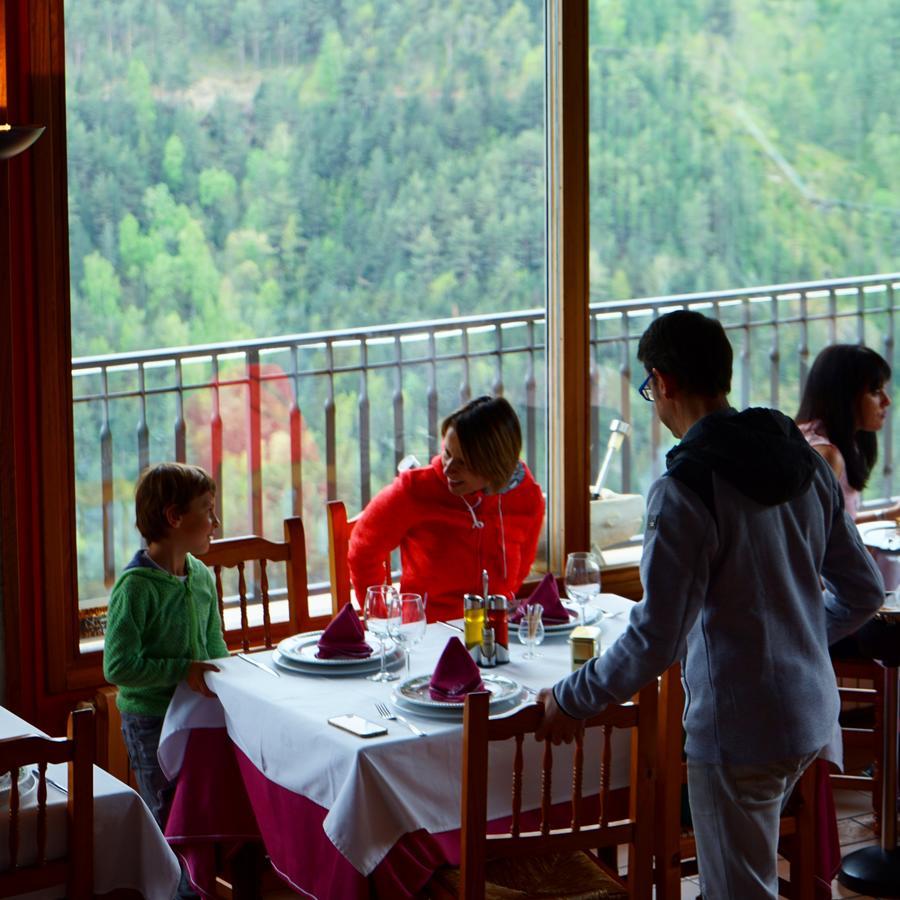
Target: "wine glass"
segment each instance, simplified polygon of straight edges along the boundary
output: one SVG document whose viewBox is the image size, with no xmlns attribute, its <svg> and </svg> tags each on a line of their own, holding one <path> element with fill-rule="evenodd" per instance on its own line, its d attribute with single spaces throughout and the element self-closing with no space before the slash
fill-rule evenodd
<svg viewBox="0 0 900 900">
<path fill-rule="evenodd" d="M 522 658 L 529 659 L 539 658 L 540 654 L 534 648 L 543 642 L 545 631 L 542 619 L 543 608 L 541 604 L 527 604 L 524 608 L 524 614 L 519 622 L 518 635 L 520 642 L 527 647 Z"/>
<path fill-rule="evenodd" d="M 399 619 L 399 607 L 396 589 L 390 585 L 375 585 L 367 588 L 364 606 L 364 612 L 367 630 L 379 638 L 381 650 L 381 664 L 379 673 L 368 676 L 368 680 L 379 682 L 387 682 L 396 680 L 399 676 L 386 670 L 385 646 L 395 622 Z"/>
<path fill-rule="evenodd" d="M 585 612 L 586 604 L 600 593 L 600 567 L 598 559 L 590 552 L 575 552 L 568 554 L 566 565 L 565 582 L 567 594 L 579 604 L 581 611 L 581 624 L 585 624 L 586 619 Z"/>
<path fill-rule="evenodd" d="M 422 596 L 417 593 L 399 593 L 398 599 L 399 615 L 393 622 L 390 633 L 393 640 L 404 647 L 407 661 L 407 676 L 410 675 L 411 648 L 421 641 L 425 634 L 426 626 L 426 615 Z"/>
</svg>

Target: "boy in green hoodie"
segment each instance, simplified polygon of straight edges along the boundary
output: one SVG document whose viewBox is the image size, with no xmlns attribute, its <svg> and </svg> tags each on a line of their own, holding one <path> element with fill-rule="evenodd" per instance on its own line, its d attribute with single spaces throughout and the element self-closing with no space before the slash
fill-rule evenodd
<svg viewBox="0 0 900 900">
<path fill-rule="evenodd" d="M 165 825 L 173 786 L 163 775 L 156 757 L 165 712 L 178 683 L 184 679 L 193 690 L 214 697 L 204 681 L 204 672 L 219 670 L 207 660 L 228 656 L 220 619 L 215 586 L 210 571 L 194 557 L 206 553 L 219 522 L 215 512 L 215 482 L 202 468 L 175 463 L 164 463 L 145 469 L 137 483 L 135 499 L 137 527 L 147 543 L 147 549 L 138 552 L 118 578 L 110 599 L 104 650 L 104 676 L 119 688 L 117 700 L 128 754 L 141 794 L 162 829 Z M 178 897 L 193 897 L 182 876 Z"/>
</svg>

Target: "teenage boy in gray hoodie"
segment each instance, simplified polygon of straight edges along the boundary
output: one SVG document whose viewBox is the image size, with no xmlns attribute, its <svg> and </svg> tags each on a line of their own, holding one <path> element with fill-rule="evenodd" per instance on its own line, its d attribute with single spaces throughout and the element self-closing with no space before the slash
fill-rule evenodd
<svg viewBox="0 0 900 900">
<path fill-rule="evenodd" d="M 623 702 L 679 659 L 683 670 L 688 787 L 704 900 L 727 900 L 778 897 L 776 853 L 781 808 L 799 777 L 834 735 L 840 705 L 827 645 L 858 629 L 883 604 L 882 578 L 844 510 L 840 488 L 827 464 L 808 445 L 791 420 L 776 410 L 751 408 L 739 413 L 728 405 L 733 352 L 721 324 L 694 311 L 677 311 L 656 319 L 639 340 L 638 355 L 648 374 L 639 392 L 654 404 L 660 420 L 681 442 L 667 454 L 667 471 L 649 489 L 641 570 L 645 599 L 633 609 L 627 631 L 602 655 L 540 694 L 546 712 L 536 738 L 570 742 L 586 719 L 612 702 Z"/>
</svg>

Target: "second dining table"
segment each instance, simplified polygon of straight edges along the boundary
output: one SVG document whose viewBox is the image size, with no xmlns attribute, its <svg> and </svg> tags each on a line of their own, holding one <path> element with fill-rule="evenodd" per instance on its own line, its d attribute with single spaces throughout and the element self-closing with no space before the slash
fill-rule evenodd
<svg viewBox="0 0 900 900">
<path fill-rule="evenodd" d="M 323 897 L 413 896 L 439 866 L 459 862 L 462 715 L 398 707 L 396 689 L 407 677 L 405 664 L 396 670 L 400 680 L 381 684 L 358 676 L 336 675 L 325 666 L 322 675 L 295 673 L 275 667 L 270 650 L 250 657 L 265 669 L 236 657 L 216 661 L 220 671 L 207 674 L 207 684 L 218 697 L 211 700 L 180 686 L 170 706 L 160 745 L 160 764 L 179 783 L 166 832 L 170 843 L 183 857 L 196 887 L 211 894 L 221 850 L 249 841 L 260 842 L 280 878 L 305 895 Z M 535 690 L 552 684 L 571 670 L 568 632 L 547 635 L 537 659 L 523 659 L 525 648 L 513 639 L 510 663 L 487 671 L 516 682 L 521 690 L 503 713 L 533 701 Z M 613 594 L 601 594 L 589 609 L 601 631 L 601 648 L 606 649 L 625 629 L 633 602 Z M 453 632 L 445 625 L 434 623 L 411 655 L 411 676 L 429 675 Z M 365 739 L 330 726 L 327 719 L 350 713 L 388 727 L 384 736 Z M 626 738 L 615 743 L 609 774 L 612 789 L 628 784 L 629 744 Z M 508 779 L 491 779 L 488 816 L 496 819 L 508 812 Z M 512 771 L 513 748 L 508 742 L 491 748 L 491 771 Z M 400 712 L 425 735 L 418 737 L 402 722 L 379 719 L 376 703 Z M 540 806 L 538 784 L 526 786 L 525 808 Z M 570 787 L 562 777 L 554 783 L 554 802 L 568 798 Z M 535 741 L 526 741 L 526 765 L 543 751 Z M 585 796 L 600 788 L 586 777 Z M 567 765 L 565 748 L 558 765 Z"/>
</svg>

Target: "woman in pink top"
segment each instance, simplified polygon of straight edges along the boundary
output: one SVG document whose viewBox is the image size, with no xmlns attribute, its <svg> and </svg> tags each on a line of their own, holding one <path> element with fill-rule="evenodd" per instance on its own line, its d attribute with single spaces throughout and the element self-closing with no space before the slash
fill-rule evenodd
<svg viewBox="0 0 900 900">
<path fill-rule="evenodd" d="M 891 400 L 886 388 L 891 376 L 890 366 L 877 352 L 860 345 L 837 344 L 827 347 L 818 355 L 808 375 L 796 420 L 807 441 L 830 465 L 841 486 L 847 512 L 858 523 L 897 518 L 900 514 L 900 502 L 883 508 L 859 512 L 860 496 L 877 461 L 877 432 L 882 429 Z M 840 641 L 831 648 L 832 655 L 841 658 L 852 656 L 890 660 L 900 657 L 899 629 L 875 618 L 853 635 Z"/>
<path fill-rule="evenodd" d="M 883 509 L 859 512 L 860 494 L 866 484 L 877 459 L 877 433 L 884 425 L 887 409 L 891 401 L 885 388 L 891 377 L 891 367 L 878 353 L 864 346 L 839 344 L 825 348 L 817 357 L 808 375 L 796 421 L 810 444 L 829 464 L 839 481 L 848 513 L 857 523 L 900 517 L 900 502 Z"/>
</svg>

